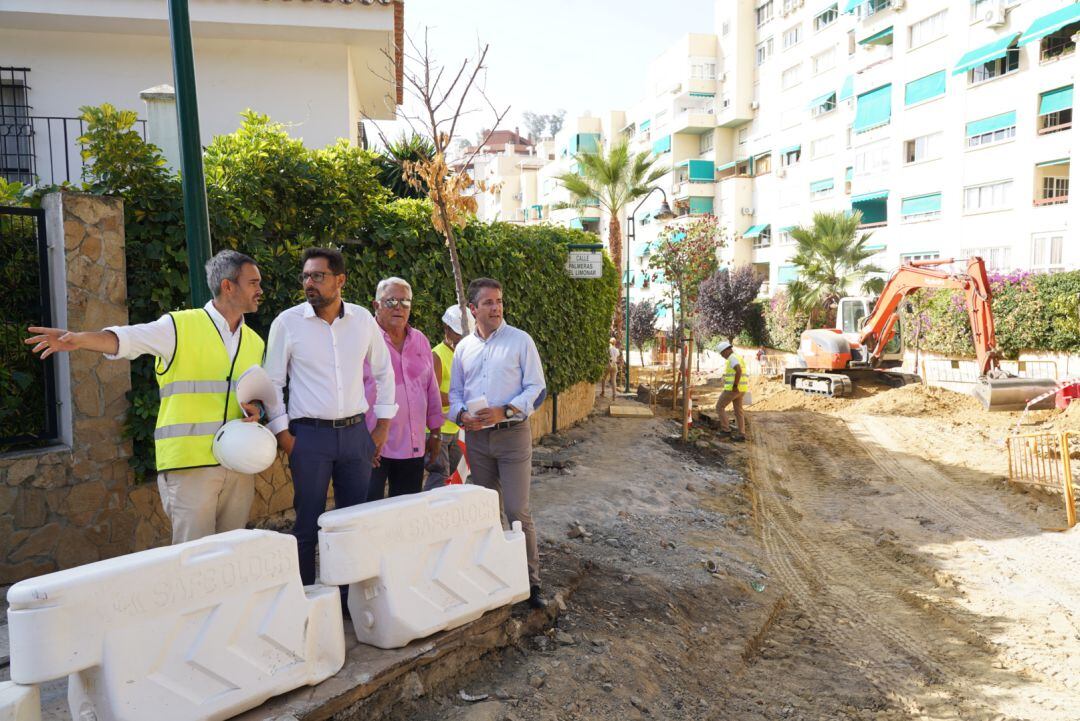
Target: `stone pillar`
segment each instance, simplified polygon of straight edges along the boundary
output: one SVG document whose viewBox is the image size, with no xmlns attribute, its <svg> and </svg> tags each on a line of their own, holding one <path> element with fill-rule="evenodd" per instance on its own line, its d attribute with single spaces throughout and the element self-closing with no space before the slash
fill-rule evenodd
<svg viewBox="0 0 1080 721">
<path fill-rule="evenodd" d="M 178 120 L 174 87 L 165 84 L 150 88 L 140 92 L 140 98 L 144 101 L 147 111 L 147 141 L 158 147 L 161 151 L 170 170 L 179 173 L 180 165 L 180 158 Z"/>
</svg>

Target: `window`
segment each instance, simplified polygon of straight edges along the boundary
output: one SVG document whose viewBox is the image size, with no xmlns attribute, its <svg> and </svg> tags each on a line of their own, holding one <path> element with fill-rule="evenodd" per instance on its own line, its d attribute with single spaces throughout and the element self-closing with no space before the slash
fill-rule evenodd
<svg viewBox="0 0 1080 721">
<path fill-rule="evenodd" d="M 765 0 L 767 1 L 757 6 L 755 10 L 755 18 L 757 27 L 760 27 L 771 20 L 773 17 L 773 0 Z"/>
<path fill-rule="evenodd" d="M 1011 207 L 1011 200 L 1013 181 L 1009 180 L 967 187 L 964 190 L 964 211 L 970 213 L 987 212 L 1007 209 Z"/>
<path fill-rule="evenodd" d="M 1040 42 L 1040 63 L 1052 62 L 1066 56 L 1071 55 L 1076 52 L 1076 45 L 1072 38 L 1080 29 L 1080 23 L 1072 23 L 1043 38 Z"/>
<path fill-rule="evenodd" d="M 810 192 L 811 200 L 819 200 L 828 197 L 833 194 L 835 184 L 832 178 L 815 181 L 810 183 Z"/>
<path fill-rule="evenodd" d="M 942 156 L 943 135 L 942 131 L 910 139 L 904 143 L 904 163 L 908 164 L 921 162 L 936 159 Z"/>
<path fill-rule="evenodd" d="M 754 159 L 754 176 L 756 177 L 766 175 L 771 173 L 772 158 L 771 153 L 758 156 Z"/>
<path fill-rule="evenodd" d="M 941 213 L 942 193 L 933 193 L 919 196 L 904 198 L 901 202 L 901 217 L 903 222 L 916 222 L 940 218 Z"/>
<path fill-rule="evenodd" d="M 888 225 L 888 191 L 877 191 L 851 197 L 851 211 L 860 213 L 860 227 Z"/>
<path fill-rule="evenodd" d="M 791 148 L 787 148 L 781 151 L 780 160 L 781 167 L 789 167 L 799 163 L 801 156 L 801 146 L 796 146 Z"/>
<path fill-rule="evenodd" d="M 968 258 L 975 257 L 981 257 L 984 261 L 986 268 L 991 271 L 1004 271 L 1010 269 L 1010 248 L 1006 246 L 1004 247 L 999 246 L 995 247 L 982 247 L 962 249 L 963 256 Z"/>
<path fill-rule="evenodd" d="M 715 79 L 717 66 L 716 59 L 692 58 L 690 62 L 691 79 Z"/>
<path fill-rule="evenodd" d="M 786 90 L 798 85 L 801 79 L 801 63 L 785 69 L 781 75 L 781 85 L 782 89 Z"/>
<path fill-rule="evenodd" d="M 858 95 L 856 99 L 856 115 L 852 127 L 855 133 L 862 133 L 889 124 L 891 120 L 891 84 L 888 84 Z"/>
<path fill-rule="evenodd" d="M 980 65 L 968 71 L 968 84 L 977 84 L 1018 71 L 1020 54 L 1019 49 L 1011 46 L 1006 52 L 1005 56 Z"/>
<path fill-rule="evenodd" d="M 1014 110 L 1009 112 L 967 123 L 966 130 L 968 149 L 1009 141 L 1015 137 L 1016 127 L 1016 114 Z"/>
<path fill-rule="evenodd" d="M 971 7 L 971 21 L 974 22 L 981 20 L 985 16 L 985 12 L 1001 2 L 1000 0 L 972 0 Z"/>
<path fill-rule="evenodd" d="M 822 52 L 812 57 L 812 71 L 814 75 L 819 74 L 835 67 L 835 46 L 829 48 Z"/>
<path fill-rule="evenodd" d="M 699 136 L 699 155 L 714 150 L 714 134 L 711 130 Z"/>
<path fill-rule="evenodd" d="M 744 127 L 739 129 L 737 136 L 738 144 L 743 146 L 748 141 L 749 127 Z"/>
<path fill-rule="evenodd" d="M 1040 194 L 1036 204 L 1041 205 L 1048 205 L 1068 202 L 1069 190 L 1069 179 L 1067 175 L 1063 177 L 1059 176 L 1046 176 L 1041 178 L 1040 187 Z"/>
<path fill-rule="evenodd" d="M 817 32 L 831 25 L 838 19 L 839 15 L 837 3 L 833 5 L 814 17 L 813 23 L 814 31 Z"/>
<path fill-rule="evenodd" d="M 1063 270 L 1062 256 L 1063 242 L 1063 235 L 1047 233 L 1032 235 L 1031 270 L 1050 272 Z"/>
<path fill-rule="evenodd" d="M 20 182 L 28 185 L 33 183 L 35 173 L 33 148 L 31 143 L 33 132 L 28 95 L 29 88 L 27 78 L 28 69 L 0 67 L 0 176 L 10 182 Z"/>
<path fill-rule="evenodd" d="M 946 32 L 946 24 L 947 10 L 943 10 L 912 24 L 909 28 L 909 48 L 915 48 L 945 36 Z"/>
<path fill-rule="evenodd" d="M 883 140 L 861 147 L 856 151 L 854 162 L 854 174 L 861 175 L 884 172 L 890 169 L 889 154 L 889 140 Z"/>
<path fill-rule="evenodd" d="M 796 25 L 783 32 L 782 40 L 782 47 L 786 50 L 798 44 L 801 38 L 801 25 Z"/>
<path fill-rule="evenodd" d="M 793 245 L 795 242 L 791 234 L 791 228 L 779 229 L 777 243 L 779 245 Z"/>
<path fill-rule="evenodd" d="M 770 37 L 760 43 L 756 46 L 755 59 L 756 57 L 756 65 L 760 66 L 773 54 L 773 39 Z"/>
<path fill-rule="evenodd" d="M 721 35 L 726 36 L 730 33 L 730 21 L 723 21 L 722 26 L 722 30 Z"/>
<path fill-rule="evenodd" d="M 761 249 L 771 247 L 771 228 L 767 226 L 753 237 L 752 247 L 755 249 Z"/>
<path fill-rule="evenodd" d="M 905 86 L 905 105 L 908 106 L 928 101 L 944 95 L 946 91 L 946 71 L 942 70 L 909 82 Z"/>
<path fill-rule="evenodd" d="M 940 253 L 936 251 L 925 251 L 927 252 L 910 253 L 900 254 L 901 263 L 908 263 L 921 261 L 938 260 L 940 257 Z"/>
<path fill-rule="evenodd" d="M 811 116 L 815 118 L 833 111 L 837 108 L 836 93 L 831 93 L 815 99 L 811 105 Z"/>
<path fill-rule="evenodd" d="M 816 159 L 830 155 L 833 151 L 833 137 L 830 135 L 811 141 L 811 155 L 812 159 Z"/>
<path fill-rule="evenodd" d="M 1039 134 L 1046 134 L 1065 130 L 1071 127 L 1072 113 L 1073 86 L 1071 85 L 1039 94 L 1040 96 L 1038 129 Z"/>
<path fill-rule="evenodd" d="M 783 11 L 785 15 L 792 12 L 802 5 L 803 0 L 783 0 Z"/>
</svg>

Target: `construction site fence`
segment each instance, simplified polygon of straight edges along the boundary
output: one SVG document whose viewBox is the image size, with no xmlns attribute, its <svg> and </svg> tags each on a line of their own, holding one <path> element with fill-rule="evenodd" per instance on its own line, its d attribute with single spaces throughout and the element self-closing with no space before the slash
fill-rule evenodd
<svg viewBox="0 0 1080 721">
<path fill-rule="evenodd" d="M 1062 495 L 1066 514 L 1067 527 L 1072 528 L 1076 523 L 1076 497 L 1079 491 L 1074 480 L 1072 461 L 1074 455 L 1080 458 L 1080 439 L 1069 432 L 1053 433 L 1014 434 L 1006 438 L 1009 479 L 1010 483 L 1033 487 Z"/>
<path fill-rule="evenodd" d="M 960 359 L 929 359 L 921 362 L 921 375 L 926 383 L 976 383 L 980 375 L 978 366 L 974 360 Z M 1049 360 L 1020 360 L 1016 361 L 1000 361 L 1001 369 L 1016 377 L 1031 379 L 1046 379 L 1057 380 L 1059 376 L 1057 361 Z"/>
</svg>

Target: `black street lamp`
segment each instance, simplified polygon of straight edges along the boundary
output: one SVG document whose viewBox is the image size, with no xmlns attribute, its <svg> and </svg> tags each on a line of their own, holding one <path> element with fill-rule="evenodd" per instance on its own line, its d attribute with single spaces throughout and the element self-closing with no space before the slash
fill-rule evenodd
<svg viewBox="0 0 1080 721">
<path fill-rule="evenodd" d="M 625 378 L 624 393 L 630 393 L 630 256 L 631 242 L 636 238 L 635 227 L 635 216 L 639 209 L 654 192 L 659 190 L 662 195 L 662 201 L 659 209 L 653 216 L 658 220 L 666 220 L 675 217 L 667 201 L 666 194 L 663 189 L 658 186 L 648 192 L 631 213 L 628 220 L 624 281 L 626 285 L 625 316 Z"/>
</svg>

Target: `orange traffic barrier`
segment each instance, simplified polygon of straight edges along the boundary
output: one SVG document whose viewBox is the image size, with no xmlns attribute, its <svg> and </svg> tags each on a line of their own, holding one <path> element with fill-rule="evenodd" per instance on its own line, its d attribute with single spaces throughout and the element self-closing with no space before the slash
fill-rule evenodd
<svg viewBox="0 0 1080 721">
<path fill-rule="evenodd" d="M 1071 529 L 1076 523 L 1075 490 L 1070 455 L 1070 432 L 1057 433 L 1018 434 L 1007 437 L 1006 442 L 1010 483 L 1032 486 L 1062 494 L 1066 512 L 1067 526 Z"/>
</svg>

